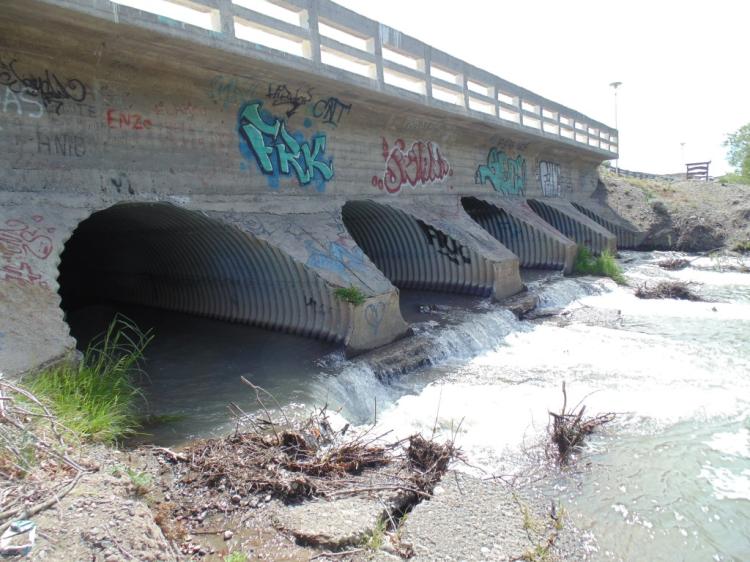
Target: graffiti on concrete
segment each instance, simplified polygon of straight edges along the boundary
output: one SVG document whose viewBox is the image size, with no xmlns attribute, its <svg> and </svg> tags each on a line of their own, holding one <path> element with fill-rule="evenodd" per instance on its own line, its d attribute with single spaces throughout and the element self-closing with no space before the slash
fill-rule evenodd
<svg viewBox="0 0 750 562">
<path fill-rule="evenodd" d="M 2 102 L 2 113 L 8 113 L 13 110 L 18 116 L 25 115 L 31 118 L 38 119 L 44 115 L 44 105 L 39 101 L 25 91 L 18 93 L 14 92 L 11 87 L 6 85 Z"/>
<path fill-rule="evenodd" d="M 494 147 L 489 150 L 486 164 L 479 165 L 475 174 L 475 183 L 480 184 L 484 184 L 487 180 L 496 191 L 508 195 L 516 195 L 521 194 L 525 191 L 526 177 L 526 163 L 524 158 L 520 155 L 513 159 L 508 157 L 503 151 Z"/>
<path fill-rule="evenodd" d="M 438 253 L 445 256 L 453 263 L 457 265 L 461 263 L 466 264 L 471 264 L 471 258 L 469 250 L 464 246 L 451 237 L 418 219 L 418 223 L 429 245 L 437 248 Z"/>
<path fill-rule="evenodd" d="M 304 106 L 312 100 L 312 89 L 303 90 L 298 87 L 293 93 L 286 84 L 274 85 L 269 82 L 267 97 L 272 100 L 272 106 L 286 106 L 289 108 L 286 112 L 287 119 L 295 114 L 299 108 Z"/>
<path fill-rule="evenodd" d="M 45 69 L 43 73 L 37 75 L 19 70 L 17 59 L 12 59 L 6 62 L 0 57 L 0 85 L 4 85 L 15 94 L 22 94 L 39 100 L 47 111 L 59 115 L 60 109 L 66 101 L 83 102 L 87 96 L 87 89 L 83 82 L 76 78 L 59 78 L 55 73 Z"/>
<path fill-rule="evenodd" d="M 54 232 L 55 228 L 43 226 L 44 217 L 40 215 L 33 215 L 32 224 L 16 219 L 7 220 L 0 228 L 0 256 L 2 256 L 3 266 L 0 270 L 4 280 L 15 282 L 22 285 L 38 285 L 47 288 L 47 283 L 42 280 L 42 276 L 36 272 L 30 262 L 38 260 L 46 260 L 51 255 L 53 248 L 52 239 L 47 235 Z"/>
<path fill-rule="evenodd" d="M 108 128 L 113 129 L 140 130 L 147 130 L 152 128 L 153 124 L 151 120 L 143 117 L 141 114 L 123 111 L 119 111 L 113 108 L 108 108 L 106 115 L 106 120 Z"/>
<path fill-rule="evenodd" d="M 121 193 L 126 190 L 130 195 L 135 195 L 135 190 L 132 185 L 127 173 L 123 172 L 119 172 L 116 176 L 110 177 L 110 183 L 115 189 L 117 193 Z"/>
<path fill-rule="evenodd" d="M 346 104 L 336 97 L 320 98 L 311 108 L 312 115 L 316 118 L 321 119 L 323 124 L 328 125 L 333 128 L 337 127 L 344 115 L 349 113 L 352 107 L 352 104 Z"/>
<path fill-rule="evenodd" d="M 384 137 L 382 141 L 383 155 L 386 165 L 384 175 L 372 177 L 372 185 L 391 194 L 399 193 L 404 185 L 415 187 L 444 181 L 446 177 L 453 176 L 453 169 L 448 160 L 444 158 L 440 147 L 432 141 L 416 141 L 408 149 L 404 139 L 397 139 L 391 149 Z"/>
<path fill-rule="evenodd" d="M 299 184 L 303 186 L 315 182 L 317 191 L 325 191 L 325 185 L 334 175 L 332 157 L 325 161 L 326 137 L 323 133 L 314 134 L 308 142 L 300 132 L 288 133 L 285 121 L 274 117 L 262 109 L 262 101 L 254 101 L 243 106 L 239 114 L 239 131 L 241 139 L 240 148 L 245 156 L 255 161 L 262 172 L 268 176 L 271 187 L 278 187 L 278 180 L 280 175 L 296 177 Z"/>
<path fill-rule="evenodd" d="M 222 75 L 215 75 L 209 83 L 208 96 L 214 103 L 220 103 L 223 109 L 240 104 L 246 100 L 255 98 L 259 96 L 259 87 L 254 84 L 248 86 L 240 84 L 236 77 L 229 77 Z"/>
<path fill-rule="evenodd" d="M 385 313 L 386 304 L 380 300 L 379 302 L 368 304 L 365 310 L 365 319 L 371 329 L 374 336 L 377 336 Z"/>
<path fill-rule="evenodd" d="M 553 197 L 557 197 L 561 195 L 560 182 L 560 164 L 546 161 L 540 161 L 540 179 L 543 195 Z"/>
<path fill-rule="evenodd" d="M 325 248 L 309 239 L 304 242 L 308 253 L 307 266 L 312 268 L 325 270 L 335 273 L 345 284 L 353 284 L 359 280 L 353 272 L 367 273 L 366 257 L 360 248 L 356 246 L 349 248 L 337 241 L 328 242 Z"/>
<path fill-rule="evenodd" d="M 37 131 L 37 152 L 40 154 L 45 154 L 49 156 L 56 156 L 70 158 L 80 158 L 86 155 L 86 143 L 84 137 L 70 134 L 58 134 L 48 135 Z"/>
</svg>

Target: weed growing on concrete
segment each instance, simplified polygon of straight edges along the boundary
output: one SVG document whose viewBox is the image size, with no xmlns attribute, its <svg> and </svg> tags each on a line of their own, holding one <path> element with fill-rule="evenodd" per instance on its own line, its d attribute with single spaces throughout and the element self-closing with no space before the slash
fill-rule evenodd
<svg viewBox="0 0 750 562">
<path fill-rule="evenodd" d="M 588 248 L 579 245 L 573 270 L 576 275 L 589 275 L 603 277 L 609 277 L 617 283 L 623 285 L 628 284 L 619 265 L 617 263 L 613 254 L 605 249 L 599 256 L 595 257 Z"/>
<path fill-rule="evenodd" d="M 88 347 L 81 361 L 76 364 L 67 363 L 41 371 L 25 383 L 33 393 L 51 405 L 61 424 L 83 439 L 111 443 L 134 433 L 139 427 L 137 412 L 138 403 L 143 399 L 136 380 L 140 373 L 139 364 L 151 336 L 140 331 L 134 323 L 123 316 L 117 315 L 104 333 Z"/>
<path fill-rule="evenodd" d="M 365 301 L 365 296 L 359 288 L 352 286 L 347 288 L 341 287 L 334 289 L 334 295 L 339 299 L 350 303 L 356 306 L 362 305 Z"/>
<path fill-rule="evenodd" d="M 363 542 L 363 547 L 371 551 L 377 551 L 385 544 L 386 521 L 385 519 L 380 519 L 370 533 Z"/>
</svg>

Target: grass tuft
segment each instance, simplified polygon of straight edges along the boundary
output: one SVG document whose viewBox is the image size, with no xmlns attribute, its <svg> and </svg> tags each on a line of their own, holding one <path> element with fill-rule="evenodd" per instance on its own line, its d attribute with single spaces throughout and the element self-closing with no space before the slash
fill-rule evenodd
<svg viewBox="0 0 750 562">
<path fill-rule="evenodd" d="M 151 339 L 150 335 L 141 331 L 132 321 L 118 314 L 111 322 L 105 333 L 91 343 L 85 352 L 82 360 L 76 364 L 67 363 L 41 371 L 28 380 L 26 385 L 33 394 L 49 403 L 62 424 L 83 440 L 112 443 L 135 433 L 139 426 L 137 407 L 144 397 L 136 381 L 141 372 L 139 365 L 145 348 Z"/>
<path fill-rule="evenodd" d="M 247 562 L 248 558 L 244 553 L 240 552 L 232 552 L 232 553 L 224 557 L 224 562 Z"/>
<path fill-rule="evenodd" d="M 357 306 L 361 305 L 366 301 L 365 296 L 359 288 L 353 286 L 347 287 L 349 288 L 341 287 L 334 289 L 334 294 L 338 299 L 343 300 Z"/>
<path fill-rule="evenodd" d="M 600 255 L 595 257 L 588 248 L 579 245 L 573 270 L 574 274 L 579 275 L 589 275 L 603 277 L 609 277 L 617 283 L 626 286 L 627 282 L 620 267 L 617 263 L 613 254 L 607 250 L 603 251 Z"/>
<path fill-rule="evenodd" d="M 750 240 L 745 240 L 747 241 L 742 241 L 736 244 L 733 248 L 734 251 L 739 253 L 744 254 L 750 253 Z"/>
</svg>

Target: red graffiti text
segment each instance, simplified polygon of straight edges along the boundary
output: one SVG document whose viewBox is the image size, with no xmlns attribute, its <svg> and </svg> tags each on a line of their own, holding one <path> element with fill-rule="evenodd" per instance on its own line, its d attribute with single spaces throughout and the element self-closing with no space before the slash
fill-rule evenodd
<svg viewBox="0 0 750 562">
<path fill-rule="evenodd" d="M 150 129 L 153 125 L 152 121 L 143 117 L 139 114 L 120 111 L 109 107 L 106 114 L 106 118 L 108 127 L 114 129 L 118 129 L 141 130 Z"/>
<path fill-rule="evenodd" d="M 371 183 L 380 190 L 384 189 L 389 193 L 394 194 L 399 192 L 406 183 L 412 187 L 443 181 L 447 177 L 453 175 L 453 170 L 448 160 L 443 157 L 441 150 L 437 144 L 430 141 L 416 141 L 408 149 L 404 139 L 398 139 L 394 142 L 393 147 L 389 148 L 387 141 L 383 138 L 383 154 L 386 164 L 385 173 L 381 176 L 374 176 Z"/>
</svg>

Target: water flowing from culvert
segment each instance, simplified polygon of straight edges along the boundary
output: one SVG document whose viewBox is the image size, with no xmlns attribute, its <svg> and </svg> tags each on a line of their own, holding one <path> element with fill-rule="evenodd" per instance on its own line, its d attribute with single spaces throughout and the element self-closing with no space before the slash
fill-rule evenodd
<svg viewBox="0 0 750 562">
<path fill-rule="evenodd" d="M 484 300 L 423 293 L 403 292 L 403 313 L 428 344 L 430 365 L 412 373 L 383 380 L 372 364 L 362 360 L 345 360 L 340 352 L 315 341 L 202 319 L 133 309 L 132 313 L 140 323 L 155 327 L 156 337 L 149 352 L 150 402 L 154 412 L 184 414 L 183 419 L 156 429 L 154 441 L 173 445 L 191 436 L 217 435 L 233 427 L 225 405 L 232 400 L 248 411 L 254 408 L 253 394 L 238 381 L 241 373 L 272 392 L 285 407 L 302 408 L 327 403 L 330 410 L 340 410 L 341 421 L 367 426 L 377 417 L 377 434 L 390 430 L 393 439 L 418 431 L 456 437 L 474 471 L 502 474 L 523 471 L 527 451 L 544 437 L 549 411 L 560 409 L 562 380 L 566 381 L 571 402 L 585 397 L 588 413 L 618 411 L 618 419 L 591 440 L 575 471 L 562 475 L 547 493 L 562 500 L 575 524 L 589 536 L 591 560 L 750 560 L 750 274 L 729 269 L 733 264 L 706 258 L 694 259 L 686 270 L 666 271 L 656 261 L 678 254 L 624 253 L 622 262 L 632 285 L 669 278 L 695 283 L 694 290 L 711 302 L 636 299 L 631 288 L 619 287 L 609 280 L 553 277 L 528 282 L 541 296 L 541 310 L 559 315 L 534 321 L 518 321 L 511 313 Z"/>
</svg>

